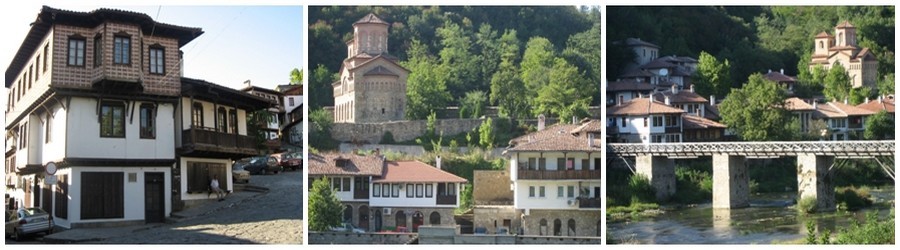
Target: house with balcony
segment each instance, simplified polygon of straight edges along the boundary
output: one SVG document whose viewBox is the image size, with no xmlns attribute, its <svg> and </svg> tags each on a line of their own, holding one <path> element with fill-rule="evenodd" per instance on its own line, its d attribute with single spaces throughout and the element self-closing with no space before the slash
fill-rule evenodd
<svg viewBox="0 0 900 250">
<path fill-rule="evenodd" d="M 831 135 L 831 140 L 857 140 L 862 138 L 862 134 L 865 129 L 865 124 L 867 116 L 875 114 L 875 112 L 840 102 L 833 101 L 822 104 L 813 103 L 814 110 L 812 114 L 812 119 L 822 119 L 826 123 Z"/>
<path fill-rule="evenodd" d="M 797 78 L 793 76 L 785 75 L 784 72 L 784 68 L 779 71 L 775 71 L 769 70 L 763 77 L 768 80 L 774 82 L 786 90 L 788 95 L 794 95 L 794 87 L 797 82 Z"/>
<path fill-rule="evenodd" d="M 365 156 L 354 154 L 327 153 L 323 154 L 309 154 L 309 183 L 325 176 L 331 183 L 336 195 L 343 205 L 343 220 L 371 232 L 403 228 L 415 233 L 420 225 L 454 225 L 453 212 L 459 205 L 459 194 L 466 180 L 442 170 L 436 167 L 417 161 L 387 161 L 379 154 Z"/>
<path fill-rule="evenodd" d="M 282 105 L 284 108 L 284 114 L 280 129 L 283 142 L 293 145 L 302 145 L 303 125 L 303 116 L 303 85 L 279 85 L 275 90 L 281 93 L 282 98 Z"/>
<path fill-rule="evenodd" d="M 785 100 L 785 109 L 789 111 L 793 115 L 800 121 L 801 132 L 808 132 L 810 128 L 810 124 L 815 108 L 811 105 L 802 99 L 796 97 L 792 97 Z"/>
<path fill-rule="evenodd" d="M 173 169 L 178 157 L 175 153 L 176 113 L 180 104 L 181 48 L 202 34 L 203 30 L 156 22 L 146 14 L 112 9 L 99 9 L 88 12 L 70 11 L 43 6 L 6 70 L 5 83 L 9 97 L 6 114 L 6 178 L 7 207 L 41 207 L 51 215 L 56 225 L 66 228 L 90 227 L 164 222 L 173 209 Z"/>
<path fill-rule="evenodd" d="M 617 105 L 643 96 L 647 96 L 651 93 L 657 90 L 657 86 L 645 82 L 641 82 L 633 80 L 623 80 L 617 81 L 609 82 L 606 89 L 607 95 L 607 106 Z"/>
<path fill-rule="evenodd" d="M 634 99 L 615 106 L 608 107 L 607 112 L 607 133 L 609 142 L 628 143 L 649 143 L 672 142 L 682 142 L 683 127 L 682 116 L 686 111 L 671 106 L 671 100 L 665 96 L 663 102 L 656 101 L 652 96 Z"/>
<path fill-rule="evenodd" d="M 518 233 L 526 235 L 583 236 L 599 236 L 601 225 L 601 157 L 604 153 L 601 149 L 600 131 L 602 127 L 600 121 L 588 119 L 578 124 L 557 124 L 538 131 L 511 140 L 509 148 L 503 153 L 510 161 L 509 174 L 514 195 L 513 206 L 521 215 L 521 228 Z"/>
<path fill-rule="evenodd" d="M 260 97 L 269 101 L 273 106 L 264 111 L 265 119 L 261 120 L 258 126 L 262 131 L 266 139 L 264 144 L 269 152 L 277 152 L 281 151 L 280 128 L 284 122 L 285 109 L 281 101 L 282 97 L 282 93 L 278 91 L 270 89 L 252 85 L 250 80 L 244 81 L 244 86 L 240 90 L 248 94 Z"/>
<path fill-rule="evenodd" d="M 221 188 L 230 192 L 233 188 L 231 167 L 234 160 L 260 154 L 258 138 L 248 134 L 248 114 L 260 110 L 265 110 L 274 106 L 270 100 L 202 80 L 181 77 L 181 95 L 177 100 L 174 123 L 175 130 L 174 139 L 175 150 L 177 154 L 176 171 L 176 180 L 181 180 L 175 188 L 175 192 L 186 207 L 209 199 L 209 184 L 212 177 L 217 175 Z"/>
</svg>

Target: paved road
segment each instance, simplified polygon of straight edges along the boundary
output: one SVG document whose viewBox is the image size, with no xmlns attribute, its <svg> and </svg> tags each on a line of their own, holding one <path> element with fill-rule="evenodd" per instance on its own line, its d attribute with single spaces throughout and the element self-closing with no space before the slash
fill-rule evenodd
<svg viewBox="0 0 900 250">
<path fill-rule="evenodd" d="M 237 243 L 254 244 L 302 244 L 303 237 L 302 200 L 302 184 L 303 178 L 302 171 L 289 171 L 273 175 L 251 175 L 251 184 L 270 188 L 269 192 L 263 193 L 207 215 L 176 223 L 148 229 L 131 234 L 125 237 L 109 239 L 98 242 L 86 242 L 86 244 L 100 243 L 105 244 L 229 244 Z"/>
</svg>

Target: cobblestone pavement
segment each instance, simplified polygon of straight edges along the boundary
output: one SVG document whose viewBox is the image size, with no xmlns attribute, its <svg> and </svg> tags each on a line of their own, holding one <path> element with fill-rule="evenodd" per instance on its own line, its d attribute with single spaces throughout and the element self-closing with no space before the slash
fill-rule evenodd
<svg viewBox="0 0 900 250">
<path fill-rule="evenodd" d="M 189 220 L 148 229 L 130 234 L 124 237 L 112 238 L 97 242 L 84 242 L 88 244 L 98 243 L 103 244 L 260 244 L 302 244 L 303 237 L 302 200 L 302 186 L 303 176 L 302 171 L 289 171 L 273 175 L 251 175 L 251 184 L 268 188 L 268 192 L 259 194 L 254 197 L 229 205 L 222 209 Z M 227 199 L 221 202 L 231 202 Z"/>
</svg>

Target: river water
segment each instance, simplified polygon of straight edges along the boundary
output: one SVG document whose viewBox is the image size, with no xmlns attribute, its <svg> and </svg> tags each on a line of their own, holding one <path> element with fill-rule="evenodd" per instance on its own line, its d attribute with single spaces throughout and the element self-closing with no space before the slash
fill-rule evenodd
<svg viewBox="0 0 900 250">
<path fill-rule="evenodd" d="M 710 204 L 706 204 L 669 211 L 653 217 L 624 222 L 611 222 L 607 224 L 608 236 L 611 242 L 630 244 L 763 244 L 801 242 L 807 236 L 806 221 L 812 219 L 817 221 L 817 230 L 827 230 L 834 232 L 851 224 L 851 219 L 863 218 L 865 213 L 877 210 L 881 217 L 890 213 L 888 206 L 873 206 L 873 208 L 852 212 L 839 212 L 809 216 L 800 215 L 792 204 L 797 192 L 758 195 L 751 196 L 750 208 L 734 209 L 713 209 Z M 893 203 L 895 192 L 893 186 L 870 191 L 876 203 Z"/>
</svg>

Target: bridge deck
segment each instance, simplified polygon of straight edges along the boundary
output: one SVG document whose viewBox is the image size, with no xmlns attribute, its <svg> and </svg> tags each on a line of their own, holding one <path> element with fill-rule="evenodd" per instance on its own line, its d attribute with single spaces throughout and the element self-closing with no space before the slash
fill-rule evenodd
<svg viewBox="0 0 900 250">
<path fill-rule="evenodd" d="M 775 141 L 771 142 L 715 142 L 693 143 L 654 143 L 650 144 L 618 143 L 607 144 L 607 155 L 630 156 L 647 155 L 677 157 L 711 156 L 715 154 L 723 154 L 756 157 L 770 157 L 793 156 L 800 154 L 810 154 L 828 156 L 849 157 L 892 156 L 895 152 L 894 141 Z"/>
</svg>

